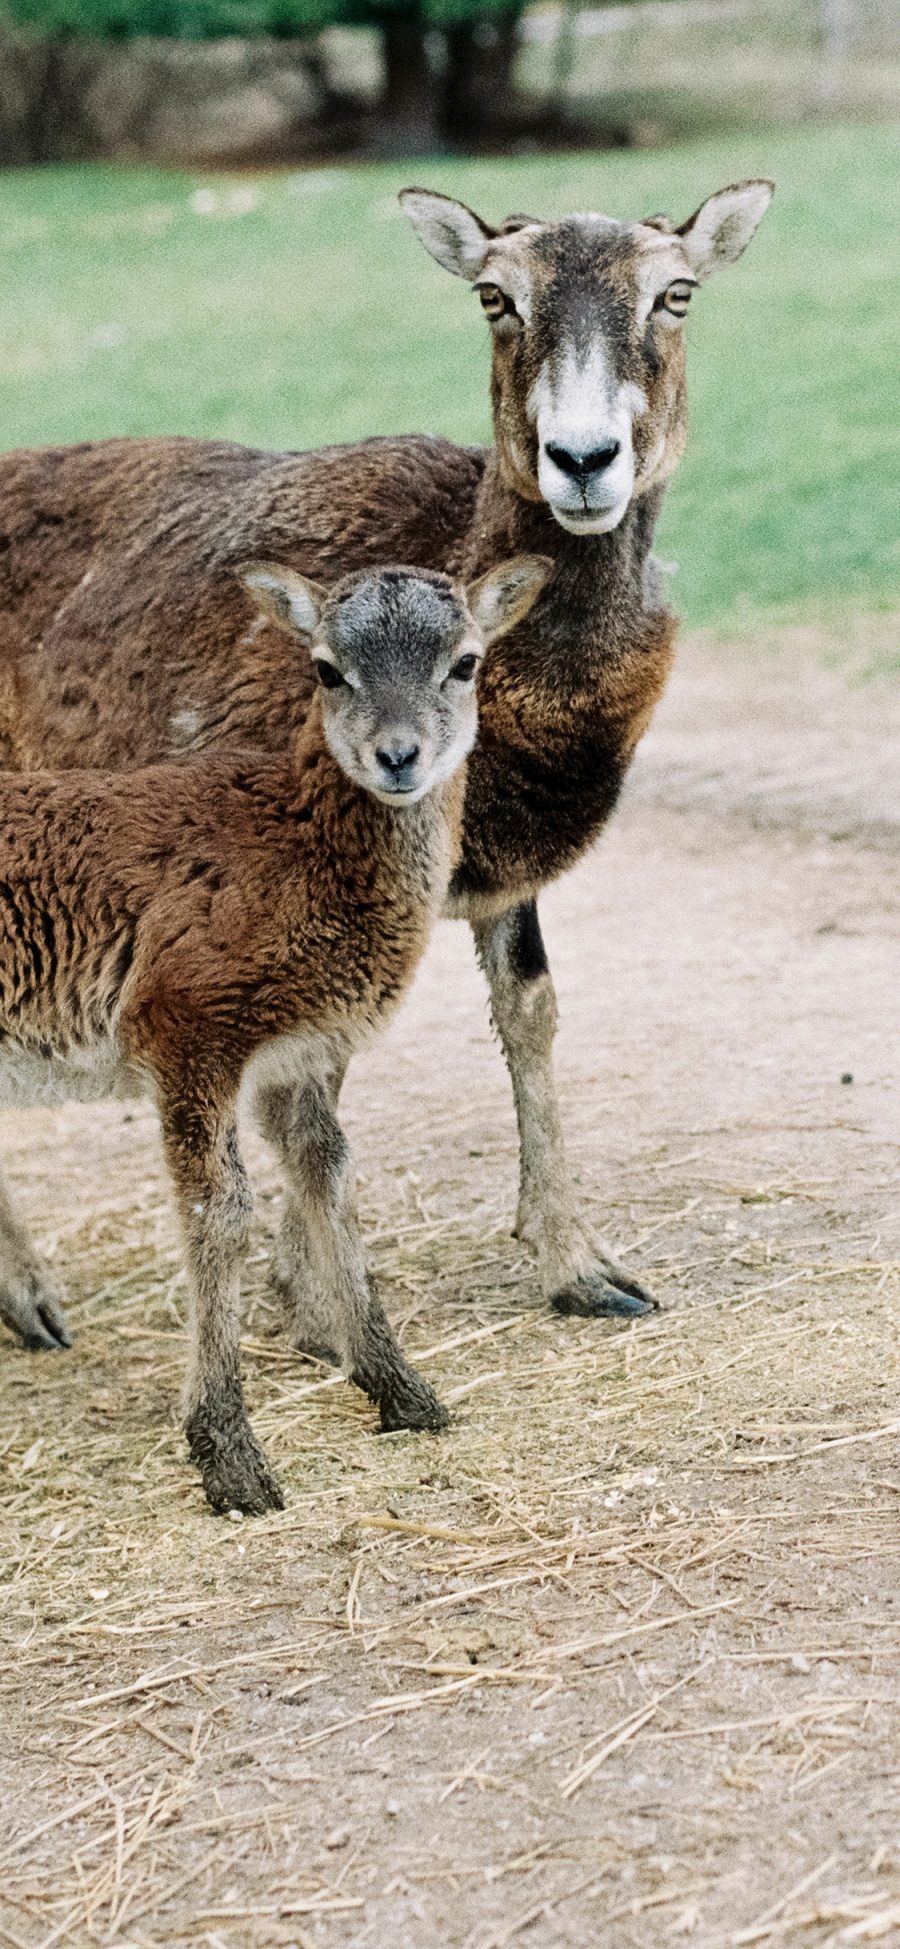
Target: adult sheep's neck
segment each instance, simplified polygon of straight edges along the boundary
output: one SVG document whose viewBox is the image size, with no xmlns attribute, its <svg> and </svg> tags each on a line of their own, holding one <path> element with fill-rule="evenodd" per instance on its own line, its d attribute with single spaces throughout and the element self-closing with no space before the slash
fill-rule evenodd
<svg viewBox="0 0 900 1949">
<path fill-rule="evenodd" d="M 659 488 L 634 501 L 617 529 L 603 536 L 569 536 L 543 505 L 525 501 L 502 484 L 494 461 L 486 474 L 461 573 L 468 581 L 496 562 L 522 551 L 549 554 L 557 565 L 554 578 L 524 620 L 489 648 L 479 682 L 480 738 L 469 764 L 463 854 L 450 886 L 450 910 L 471 917 L 495 912 L 531 895 L 571 866 L 600 830 L 613 809 L 630 759 L 663 690 L 674 650 L 675 622 L 665 606 L 650 549 L 662 492 Z"/>
</svg>

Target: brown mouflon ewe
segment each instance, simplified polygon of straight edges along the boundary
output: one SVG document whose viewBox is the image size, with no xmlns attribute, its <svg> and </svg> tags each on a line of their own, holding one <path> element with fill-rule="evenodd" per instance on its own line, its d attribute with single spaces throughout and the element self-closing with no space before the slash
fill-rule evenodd
<svg viewBox="0 0 900 1949">
<path fill-rule="evenodd" d="M 345 578 L 328 597 L 290 570 L 253 563 L 242 576 L 266 617 L 288 633 L 296 669 L 315 666 L 319 685 L 287 754 L 219 754 L 134 772 L 8 775 L 0 780 L 0 1103 L 6 1106 L 150 1091 L 157 1101 L 186 1247 L 193 1314 L 185 1429 L 214 1509 L 281 1507 L 281 1493 L 247 1421 L 239 1376 L 240 1268 L 252 1208 L 237 1143 L 236 1117 L 242 1090 L 289 1085 L 291 1189 L 302 1218 L 312 1293 L 326 1296 L 328 1345 L 380 1409 L 383 1426 L 441 1427 L 446 1418 L 432 1389 L 406 1364 L 376 1297 L 357 1232 L 351 1164 L 334 1108 L 334 1078 L 400 998 L 422 953 L 460 852 L 465 758 L 476 736 L 475 672 L 486 645 L 521 619 L 548 578 L 549 562 L 520 557 L 463 589 L 440 574 L 388 568 Z M 7 1206 L 0 1263 L 6 1317 L 28 1338 L 66 1341 L 64 1322 L 47 1273 Z M 11 1307 L 23 1291 L 33 1303 L 17 1317 Z M 298 646 L 297 633 L 310 639 L 311 661 Z"/>
<path fill-rule="evenodd" d="M 743 253 L 768 205 L 772 185 L 755 181 L 721 189 L 679 226 L 658 215 L 633 224 L 590 213 L 547 222 L 519 215 L 493 227 L 457 201 L 421 189 L 404 192 L 403 207 L 427 252 L 477 291 L 492 336 L 493 451 L 415 435 L 279 456 L 220 443 L 171 440 L 119 441 L 0 457 L 0 754 L 8 766 L 126 765 L 243 742 L 281 751 L 308 707 L 281 637 L 250 616 L 233 568 L 250 555 L 276 558 L 323 580 L 391 558 L 473 578 L 520 550 L 552 556 L 557 573 L 540 606 L 492 650 L 480 689 L 480 738 L 469 767 L 462 851 L 447 910 L 470 920 L 512 1080 L 522 1148 L 517 1232 L 536 1252 L 544 1291 L 561 1312 L 639 1314 L 651 1302 L 586 1231 L 569 1181 L 552 1071 L 556 1005 L 535 906 L 538 891 L 580 857 L 603 827 L 669 672 L 676 633 L 650 549 L 663 492 L 684 448 L 686 424 L 684 317 L 696 288 Z M 302 1216 L 289 1196 L 279 1258 L 279 1278 L 307 1343 L 322 1325 L 309 1317 Z M 290 1091 L 273 1084 L 265 1095 L 266 1127 L 280 1138 L 288 1180 L 292 1177 Z M 23 1284 L 0 1295 L 0 1313 L 39 1332 L 34 1295 Z"/>
</svg>

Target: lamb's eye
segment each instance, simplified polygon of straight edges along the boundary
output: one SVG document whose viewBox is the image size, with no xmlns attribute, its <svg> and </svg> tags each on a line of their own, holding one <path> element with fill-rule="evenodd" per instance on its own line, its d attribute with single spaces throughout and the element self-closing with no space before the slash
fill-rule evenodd
<svg viewBox="0 0 900 1949">
<path fill-rule="evenodd" d="M 494 284 L 487 283 L 478 286 L 478 294 L 483 309 L 487 317 L 493 321 L 505 316 L 517 317 L 516 309 L 512 299 Z"/>
<path fill-rule="evenodd" d="M 345 679 L 332 663 L 324 659 L 315 659 L 315 668 L 320 683 L 325 689 L 334 691 L 344 686 Z"/>
<path fill-rule="evenodd" d="M 449 673 L 450 677 L 460 682 L 469 682 L 475 674 L 478 660 L 474 654 L 466 654 L 452 667 Z"/>
<path fill-rule="evenodd" d="M 657 311 L 663 310 L 674 317 L 681 318 L 685 316 L 693 291 L 697 285 L 697 281 L 693 279 L 681 278 L 672 282 L 656 299 L 653 309 Z"/>
</svg>

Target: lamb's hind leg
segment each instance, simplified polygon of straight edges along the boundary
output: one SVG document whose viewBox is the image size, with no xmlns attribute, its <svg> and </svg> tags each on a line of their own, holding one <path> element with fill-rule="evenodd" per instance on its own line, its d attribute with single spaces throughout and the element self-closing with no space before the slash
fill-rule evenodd
<svg viewBox="0 0 900 1949">
<path fill-rule="evenodd" d="M 335 1115 L 330 1084 L 315 1079 L 292 1091 L 289 1109 L 283 1102 L 280 1143 L 308 1259 L 310 1278 L 310 1324 L 314 1333 L 334 1354 L 347 1375 L 378 1405 L 383 1429 L 439 1429 L 447 1424 L 447 1414 L 432 1389 L 406 1361 L 385 1315 L 367 1266 L 357 1219 L 354 1172 L 349 1147 Z"/>
<path fill-rule="evenodd" d="M 35 1350 L 60 1350 L 72 1345 L 58 1289 L 47 1266 L 40 1258 L 12 1204 L 4 1177 L 0 1171 L 0 1318 L 21 1340 L 27 1348 Z"/>
<path fill-rule="evenodd" d="M 497 919 L 472 924 L 477 952 L 489 982 L 492 1015 L 510 1071 L 519 1129 L 521 1170 L 517 1234 L 536 1254 L 544 1293 L 558 1311 L 571 1314 L 637 1316 L 655 1308 L 653 1298 L 590 1237 L 577 1213 L 565 1152 L 552 1066 L 552 1046 L 557 1023 L 556 1001 L 534 900 L 510 909 Z"/>
<path fill-rule="evenodd" d="M 183 1099 L 162 1103 L 165 1148 L 179 1206 L 185 1242 L 191 1303 L 191 1342 L 185 1404 L 185 1425 L 191 1457 L 200 1469 L 207 1498 L 214 1509 L 221 1512 L 236 1508 L 253 1515 L 283 1506 L 282 1491 L 248 1422 L 240 1377 L 240 1271 L 248 1240 L 253 1199 L 238 1149 L 233 1110 L 227 1115 Z"/>
<path fill-rule="evenodd" d="M 298 1351 L 339 1366 L 340 1362 L 333 1341 L 333 1297 L 320 1289 L 309 1246 L 304 1202 L 297 1190 L 297 1176 L 292 1150 L 296 1126 L 298 1088 L 296 1084 L 265 1084 L 258 1093 L 256 1106 L 262 1133 L 278 1154 L 284 1170 L 285 1188 L 283 1212 L 273 1256 L 271 1284 L 276 1301 L 283 1314 L 291 1340 Z M 346 1065 L 336 1060 L 320 1080 L 334 1115 Z"/>
</svg>

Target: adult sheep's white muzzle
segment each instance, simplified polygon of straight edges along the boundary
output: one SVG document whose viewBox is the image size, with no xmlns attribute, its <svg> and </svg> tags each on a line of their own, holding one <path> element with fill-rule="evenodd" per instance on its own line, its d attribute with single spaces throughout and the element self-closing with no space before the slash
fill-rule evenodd
<svg viewBox="0 0 900 1949">
<path fill-rule="evenodd" d="M 584 359 L 569 353 L 556 370 L 545 367 L 532 390 L 529 402 L 538 442 L 538 482 L 541 494 L 559 523 L 570 532 L 599 534 L 615 528 L 623 518 L 632 496 L 635 471 L 632 426 L 636 413 L 646 410 L 646 397 L 636 385 L 617 382 L 600 350 L 596 348 Z"/>
</svg>

